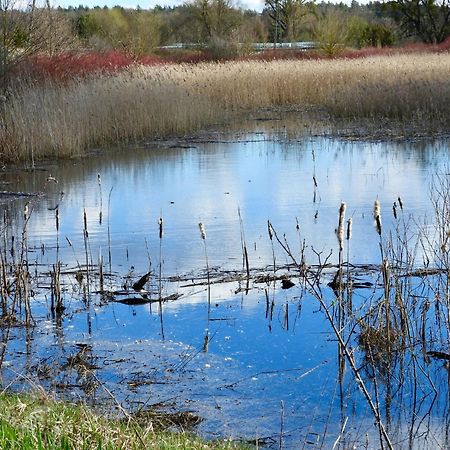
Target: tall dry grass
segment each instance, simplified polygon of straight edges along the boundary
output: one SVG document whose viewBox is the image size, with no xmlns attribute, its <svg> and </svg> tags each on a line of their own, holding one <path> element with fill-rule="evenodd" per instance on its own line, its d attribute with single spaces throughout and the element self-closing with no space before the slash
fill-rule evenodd
<svg viewBox="0 0 450 450">
<path fill-rule="evenodd" d="M 149 137 L 188 133 L 216 122 L 230 119 L 240 112 L 282 106 L 319 107 L 338 117 L 367 118 L 379 119 L 387 118 L 408 123 L 416 120 L 426 129 L 436 126 L 445 127 L 450 118 L 450 53 L 384 56 L 351 60 L 276 61 L 269 62 L 253 61 L 197 64 L 199 65 L 136 66 L 114 75 L 103 75 L 62 83 L 49 82 L 32 86 L 25 84 L 18 86 L 9 96 L 4 106 L 4 119 L 0 125 L 0 142 L 3 160 L 82 154 L 86 149 L 122 141 Z"/>
</svg>

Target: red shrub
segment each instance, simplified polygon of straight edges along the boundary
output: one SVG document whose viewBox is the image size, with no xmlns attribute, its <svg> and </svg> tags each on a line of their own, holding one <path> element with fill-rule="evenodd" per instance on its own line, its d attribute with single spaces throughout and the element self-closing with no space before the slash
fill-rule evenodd
<svg viewBox="0 0 450 450">
<path fill-rule="evenodd" d="M 137 61 L 128 55 L 117 51 L 110 51 L 105 53 L 95 52 L 67 52 L 51 56 L 47 55 L 39 55 L 31 57 L 23 61 L 18 71 L 26 74 L 34 79 L 51 79 L 61 81 L 77 77 L 83 77 L 95 73 L 113 73 L 128 67 L 137 62 L 146 65 L 151 65 L 160 64 L 165 62 L 162 58 L 150 55 L 141 58 Z"/>
<path fill-rule="evenodd" d="M 63 81 L 77 77 L 83 77 L 95 73 L 114 73 L 137 63 L 149 66 L 162 64 L 197 63 L 217 60 L 217 57 L 206 49 L 190 50 L 159 50 L 157 55 L 148 55 L 135 59 L 128 55 L 117 51 L 101 52 L 67 52 L 52 56 L 44 55 L 39 55 L 27 58 L 15 69 L 13 76 L 28 76 L 34 80 L 49 79 Z M 337 59 L 344 58 L 353 59 L 381 55 L 387 55 L 424 52 L 443 52 L 450 51 L 450 37 L 443 42 L 437 45 L 424 44 L 420 43 L 408 44 L 402 47 L 369 47 L 357 50 L 345 50 L 331 58 Z M 331 59 L 316 50 L 305 51 L 289 49 L 268 49 L 260 52 L 234 58 L 241 61 L 250 60 L 265 61 L 293 59 L 300 60 Z"/>
<path fill-rule="evenodd" d="M 138 58 L 136 62 L 143 65 L 150 66 L 162 64 L 166 63 L 164 59 L 158 56 L 152 55 L 146 55 Z"/>
<path fill-rule="evenodd" d="M 106 53 L 82 52 L 66 52 L 51 56 L 47 55 L 38 55 L 30 57 L 23 61 L 18 70 L 26 74 L 34 79 L 50 79 L 62 81 L 76 77 L 82 77 L 94 73 L 101 72 L 103 73 L 114 72 L 129 66 L 133 61 L 131 57 L 119 52 L 111 51 Z"/>
<path fill-rule="evenodd" d="M 437 45 L 438 49 L 438 50 L 443 52 L 446 51 L 450 51 L 450 36 L 449 36 L 441 43 Z"/>
</svg>

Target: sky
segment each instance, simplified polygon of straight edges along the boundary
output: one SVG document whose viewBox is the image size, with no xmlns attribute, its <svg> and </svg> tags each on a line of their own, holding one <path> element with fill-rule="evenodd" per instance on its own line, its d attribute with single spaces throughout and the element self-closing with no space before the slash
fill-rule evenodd
<svg viewBox="0 0 450 450">
<path fill-rule="evenodd" d="M 89 7 L 99 6 L 101 7 L 105 6 L 112 7 L 118 5 L 127 8 L 135 8 L 139 6 L 144 9 L 153 8 L 157 5 L 164 6 L 176 6 L 185 2 L 187 0 L 80 0 L 79 2 L 72 0 L 60 0 L 56 2 L 57 6 L 65 7 L 72 6 L 76 7 L 80 4 Z M 239 6 L 258 11 L 262 11 L 264 4 L 264 0 L 241 0 L 238 2 L 234 1 L 233 3 Z"/>
<path fill-rule="evenodd" d="M 144 9 L 153 8 L 158 5 L 163 6 L 177 6 L 189 1 L 191 0 L 55 0 L 56 6 L 67 7 L 71 6 L 76 7 L 80 4 L 91 8 L 97 6 L 103 7 L 104 6 L 111 7 L 119 5 L 125 8 L 135 8 L 139 6 Z M 264 0 L 232 0 L 233 4 L 242 8 L 254 10 L 260 12 L 263 10 L 264 4 Z M 350 4 L 352 0 L 325 0 L 335 3 L 341 2 Z M 360 0 L 359 3 L 365 3 L 365 0 Z"/>
</svg>

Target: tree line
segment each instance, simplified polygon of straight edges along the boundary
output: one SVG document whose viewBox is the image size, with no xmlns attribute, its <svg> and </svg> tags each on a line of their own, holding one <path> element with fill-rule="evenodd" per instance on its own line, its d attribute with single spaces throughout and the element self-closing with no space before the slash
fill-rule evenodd
<svg viewBox="0 0 450 450">
<path fill-rule="evenodd" d="M 99 7 L 53 8 L 48 0 L 41 4 L 36 0 L 30 0 L 26 6 L 22 0 L 0 0 L 0 69 L 3 73 L 9 65 L 26 56 L 38 52 L 53 54 L 70 49 L 109 50 L 120 50 L 136 57 L 154 52 L 160 47 L 177 43 L 187 43 L 206 46 L 219 57 L 249 51 L 253 42 L 271 42 L 316 41 L 323 51 L 331 54 L 346 46 L 359 48 L 367 46 L 390 46 L 407 40 L 431 43 L 441 43 L 450 35 L 450 0 L 393 0 L 384 2 L 376 1 L 364 5 L 354 1 L 350 4 L 318 3 L 306 0 L 266 0 L 263 12 L 257 12 L 236 6 L 231 0 L 188 0 L 182 6 L 127 9 L 119 6 L 111 8 Z"/>
</svg>

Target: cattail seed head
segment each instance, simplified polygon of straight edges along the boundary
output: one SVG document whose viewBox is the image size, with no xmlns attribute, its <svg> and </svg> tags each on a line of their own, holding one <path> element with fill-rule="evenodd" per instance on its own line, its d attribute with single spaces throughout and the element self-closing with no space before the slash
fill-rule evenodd
<svg viewBox="0 0 450 450">
<path fill-rule="evenodd" d="M 86 211 L 84 208 L 83 213 L 84 230 L 84 234 L 85 238 L 88 238 L 88 234 L 87 217 Z"/>
<path fill-rule="evenodd" d="M 381 235 L 382 228 L 381 223 L 381 206 L 379 200 L 375 200 L 374 204 L 373 215 L 375 223 L 375 227 L 378 234 Z"/>
<path fill-rule="evenodd" d="M 339 246 L 339 247 L 340 252 L 343 248 L 344 228 L 345 214 L 346 206 L 345 202 L 342 202 L 339 209 L 339 218 L 338 227 L 336 232 L 338 240 Z"/>
<path fill-rule="evenodd" d="M 352 218 L 349 218 L 347 222 L 347 232 L 346 239 L 349 240 L 351 239 L 352 235 Z"/>
<path fill-rule="evenodd" d="M 163 235 L 163 219 L 161 216 L 158 221 L 159 229 L 159 239 L 162 239 Z"/>
<path fill-rule="evenodd" d="M 26 222 L 28 218 L 29 214 L 29 202 L 26 202 L 24 206 L 24 221 Z"/>
<path fill-rule="evenodd" d="M 199 222 L 198 227 L 199 225 L 200 235 L 202 240 L 205 240 L 206 238 L 206 234 L 204 224 L 201 222 Z"/>
<path fill-rule="evenodd" d="M 269 237 L 272 242 L 273 239 L 273 235 L 271 227 L 272 227 L 270 222 L 268 219 L 267 224 Z"/>
<path fill-rule="evenodd" d="M 381 206 L 379 200 L 375 200 L 374 204 L 373 215 L 374 219 L 376 219 L 376 217 L 380 215 L 381 211 Z"/>
<path fill-rule="evenodd" d="M 343 223 L 345 218 L 346 204 L 345 202 L 341 202 L 340 208 L 339 211 L 339 224 Z"/>
<path fill-rule="evenodd" d="M 403 203 L 400 197 L 398 197 L 398 203 L 401 210 L 403 210 Z"/>
<path fill-rule="evenodd" d="M 393 214 L 396 221 L 397 219 L 397 204 L 394 200 L 393 207 Z"/>
</svg>

